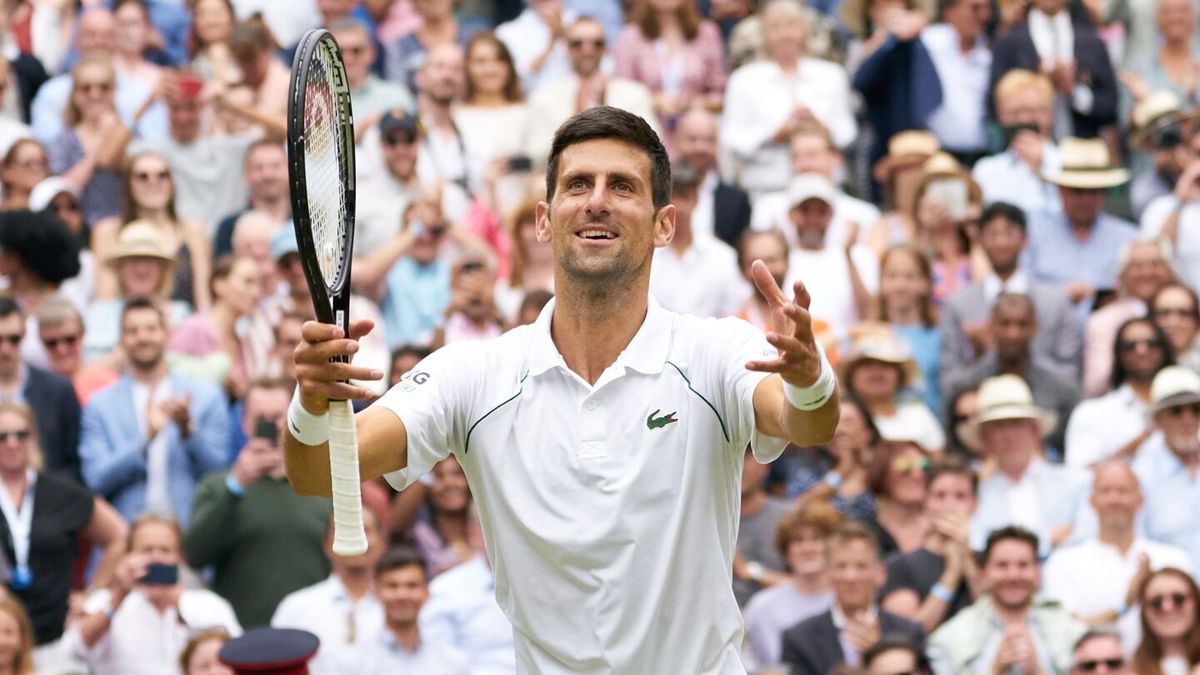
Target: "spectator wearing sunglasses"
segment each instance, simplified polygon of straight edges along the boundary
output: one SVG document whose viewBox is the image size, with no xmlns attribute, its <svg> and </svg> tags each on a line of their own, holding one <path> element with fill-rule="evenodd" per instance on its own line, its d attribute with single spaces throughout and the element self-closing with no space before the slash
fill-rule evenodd
<svg viewBox="0 0 1200 675">
<path fill-rule="evenodd" d="M 1149 315 L 1165 334 L 1175 355 L 1177 364 L 1185 366 L 1200 372 L 1200 302 L 1195 291 L 1185 285 L 1175 282 L 1171 282 L 1161 288 L 1154 296 L 1150 303 Z"/>
<path fill-rule="evenodd" d="M 60 297 L 46 299 L 38 309 L 37 318 L 39 338 L 46 352 L 50 370 L 61 376 L 71 380 L 81 404 L 85 404 L 92 394 L 117 380 L 118 374 L 115 370 L 99 364 L 83 364 L 83 350 L 85 326 L 80 313 L 70 301 Z"/>
<path fill-rule="evenodd" d="M 1089 673 L 1103 673 L 1113 675 L 1127 675 L 1131 672 L 1125 658 L 1120 633 L 1112 627 L 1098 626 L 1088 630 L 1077 642 L 1073 654 L 1072 675 L 1081 675 Z"/>
<path fill-rule="evenodd" d="M 1180 569 L 1166 568 L 1148 576 L 1140 589 L 1138 596 L 1142 610 L 1141 615 L 1142 638 L 1132 658 L 1132 670 L 1140 675 L 1171 675 L 1190 672 L 1200 661 L 1200 589 L 1192 578 Z"/>
<path fill-rule="evenodd" d="M 1157 431 L 1137 451 L 1133 466 L 1142 485 L 1149 486 L 1143 518 L 1145 536 L 1182 548 L 1195 560 L 1200 559 L 1200 523 L 1195 516 L 1200 510 L 1200 482 L 1196 477 L 1200 467 L 1200 374 L 1181 366 L 1169 366 L 1158 372 L 1152 383 L 1150 414 Z"/>
</svg>

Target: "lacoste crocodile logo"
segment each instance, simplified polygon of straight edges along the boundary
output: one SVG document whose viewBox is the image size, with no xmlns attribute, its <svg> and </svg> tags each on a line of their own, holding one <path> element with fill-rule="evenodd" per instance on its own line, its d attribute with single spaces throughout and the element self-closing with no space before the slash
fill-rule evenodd
<svg viewBox="0 0 1200 675">
<path fill-rule="evenodd" d="M 677 413 L 673 412 L 669 413 L 660 417 L 654 417 L 661 411 L 657 409 L 647 417 L 647 427 L 652 430 L 664 427 L 667 425 L 678 421 L 678 419 L 673 416 Z"/>
</svg>

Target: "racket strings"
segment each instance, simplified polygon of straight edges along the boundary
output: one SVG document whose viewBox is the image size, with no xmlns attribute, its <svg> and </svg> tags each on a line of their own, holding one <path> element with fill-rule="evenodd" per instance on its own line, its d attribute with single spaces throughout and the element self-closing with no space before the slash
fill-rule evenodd
<svg viewBox="0 0 1200 675">
<path fill-rule="evenodd" d="M 305 135 L 305 177 L 310 224 L 318 265 L 327 288 L 332 291 L 339 285 L 339 276 L 343 268 L 346 204 L 343 151 L 339 139 L 338 115 L 333 83 L 338 74 L 331 49 L 319 48 L 313 51 L 309 66 L 309 74 L 305 87 L 304 131 Z"/>
</svg>

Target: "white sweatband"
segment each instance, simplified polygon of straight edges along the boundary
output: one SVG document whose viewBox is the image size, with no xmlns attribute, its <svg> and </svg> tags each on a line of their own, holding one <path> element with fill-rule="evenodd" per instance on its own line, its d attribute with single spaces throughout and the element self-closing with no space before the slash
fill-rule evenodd
<svg viewBox="0 0 1200 675">
<path fill-rule="evenodd" d="M 317 415 L 312 414 L 304 408 L 300 401 L 298 387 L 288 410 L 287 418 L 289 431 L 294 438 L 304 445 L 315 446 L 326 444 L 329 439 L 329 428 L 328 413 Z"/>
<path fill-rule="evenodd" d="M 813 384 L 803 388 L 793 386 L 786 381 L 783 382 L 783 391 L 790 405 L 798 410 L 805 411 L 815 410 L 823 406 L 835 393 L 837 386 L 833 370 L 820 343 L 816 343 L 821 362 L 821 370 L 817 379 Z"/>
</svg>

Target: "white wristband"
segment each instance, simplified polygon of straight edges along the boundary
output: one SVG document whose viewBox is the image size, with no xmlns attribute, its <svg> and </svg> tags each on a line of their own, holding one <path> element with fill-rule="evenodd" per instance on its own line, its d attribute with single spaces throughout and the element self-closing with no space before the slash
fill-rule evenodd
<svg viewBox="0 0 1200 675">
<path fill-rule="evenodd" d="M 837 385 L 832 366 L 829 362 L 819 342 L 817 346 L 821 361 L 821 373 L 813 384 L 803 388 L 795 387 L 784 380 L 783 385 L 784 394 L 791 406 L 802 411 L 808 411 L 815 410 L 823 406 L 835 393 Z"/>
<path fill-rule="evenodd" d="M 327 443 L 329 439 L 329 414 L 315 415 L 306 410 L 300 402 L 299 393 L 297 388 L 288 410 L 288 428 L 292 436 L 302 444 L 310 446 L 318 446 Z"/>
</svg>

